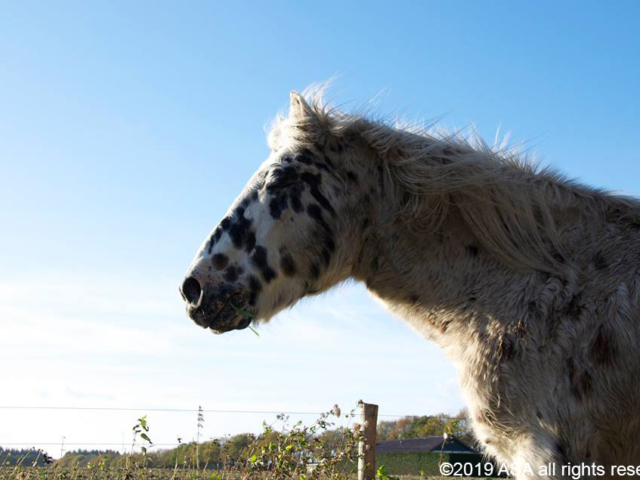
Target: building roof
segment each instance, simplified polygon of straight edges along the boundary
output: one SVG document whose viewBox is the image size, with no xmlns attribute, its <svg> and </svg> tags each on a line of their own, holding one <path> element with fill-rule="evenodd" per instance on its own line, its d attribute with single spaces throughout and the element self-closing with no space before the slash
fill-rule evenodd
<svg viewBox="0 0 640 480">
<path fill-rule="evenodd" d="M 448 436 L 446 440 L 443 436 L 430 436 L 428 437 L 423 437 L 377 442 L 376 449 L 376 454 L 397 453 L 422 452 L 433 452 L 440 453 L 441 451 L 447 453 L 476 453 L 475 451 L 453 436 Z"/>
</svg>

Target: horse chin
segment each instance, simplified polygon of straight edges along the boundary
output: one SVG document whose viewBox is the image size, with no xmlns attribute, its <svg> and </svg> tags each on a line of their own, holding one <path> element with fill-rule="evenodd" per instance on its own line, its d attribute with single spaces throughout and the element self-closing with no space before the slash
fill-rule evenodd
<svg viewBox="0 0 640 480">
<path fill-rule="evenodd" d="M 251 319 L 246 317 L 244 317 L 238 324 L 236 327 L 237 330 L 242 330 L 248 328 L 251 323 Z"/>
<path fill-rule="evenodd" d="M 234 330 L 242 330 L 247 328 L 251 323 L 251 319 L 241 316 L 237 316 L 240 320 L 232 324 L 217 324 L 214 326 L 209 327 L 212 332 L 217 335 L 225 333 Z"/>
<path fill-rule="evenodd" d="M 247 328 L 251 323 L 251 319 L 235 311 L 234 309 L 227 307 L 215 320 L 208 328 L 215 334 L 220 334 L 235 330 L 242 330 Z"/>
</svg>

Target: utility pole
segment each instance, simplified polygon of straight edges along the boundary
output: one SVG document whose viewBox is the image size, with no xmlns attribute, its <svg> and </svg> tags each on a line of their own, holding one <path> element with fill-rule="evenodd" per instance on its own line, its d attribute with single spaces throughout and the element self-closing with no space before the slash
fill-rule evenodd
<svg viewBox="0 0 640 480">
<path fill-rule="evenodd" d="M 197 426 L 197 430 L 196 453 L 196 465 L 199 470 L 199 449 L 201 430 L 204 425 L 204 416 L 202 406 L 198 406 Z"/>
</svg>

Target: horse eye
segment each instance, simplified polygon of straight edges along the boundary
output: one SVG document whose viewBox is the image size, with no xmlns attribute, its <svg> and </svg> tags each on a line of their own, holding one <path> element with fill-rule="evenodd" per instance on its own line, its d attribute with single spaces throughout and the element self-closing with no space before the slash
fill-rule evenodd
<svg viewBox="0 0 640 480">
<path fill-rule="evenodd" d="M 285 188 L 296 183 L 299 177 L 297 170 L 291 166 L 287 166 L 283 168 L 277 168 L 272 171 L 266 187 L 267 191 L 271 191 Z"/>
<path fill-rule="evenodd" d="M 283 189 L 295 183 L 295 181 L 292 181 L 286 182 L 282 180 L 277 180 L 267 184 L 266 187 L 267 191 L 270 192 L 278 190 Z"/>
</svg>

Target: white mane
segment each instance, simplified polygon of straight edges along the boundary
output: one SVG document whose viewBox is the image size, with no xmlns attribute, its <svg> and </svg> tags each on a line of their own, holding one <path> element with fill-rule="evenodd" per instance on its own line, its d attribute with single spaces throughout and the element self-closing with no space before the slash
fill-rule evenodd
<svg viewBox="0 0 640 480">
<path fill-rule="evenodd" d="M 433 126 L 426 128 L 414 125 L 391 127 L 382 121 L 368 118 L 366 114 L 349 114 L 332 107 L 324 101 L 325 84 L 305 90 L 307 102 L 305 115 L 281 115 L 276 118 L 267 137 L 271 149 L 306 147 L 328 137 L 347 144 L 365 143 L 384 170 L 386 186 L 391 189 L 398 204 L 398 214 L 407 221 L 407 227 L 415 231 L 438 229 L 452 209 L 457 209 L 483 245 L 508 264 L 521 268 L 531 268 L 551 272 L 562 268 L 558 259 L 563 257 L 564 248 L 553 219 L 553 209 L 578 207 L 585 218 L 602 215 L 603 209 L 619 209 L 637 205 L 635 200 L 616 196 L 569 181 L 553 170 L 539 168 L 532 159 L 503 143 L 490 146 L 477 134 L 466 136 L 458 132 L 451 133 Z"/>
</svg>

